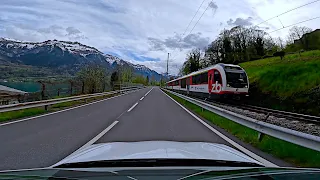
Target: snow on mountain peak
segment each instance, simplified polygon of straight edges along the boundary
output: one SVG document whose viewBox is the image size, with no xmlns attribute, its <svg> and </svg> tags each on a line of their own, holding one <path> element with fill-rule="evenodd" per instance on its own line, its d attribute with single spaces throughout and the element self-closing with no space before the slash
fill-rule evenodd
<svg viewBox="0 0 320 180">
<path fill-rule="evenodd" d="M 138 73 L 145 76 L 154 76 L 161 77 L 158 73 L 150 69 L 143 65 L 137 64 L 133 64 L 118 57 L 109 54 L 105 54 L 96 49 L 96 48 L 85 45 L 78 42 L 74 42 L 53 40 L 49 40 L 42 42 L 30 42 L 18 41 L 13 39 L 5 38 L 0 38 L 0 54 L 2 54 L 12 58 L 22 59 L 24 58 L 28 60 L 28 56 L 33 55 L 33 59 L 42 58 L 37 56 L 39 52 L 45 52 L 50 56 L 55 57 L 55 61 L 49 62 L 52 64 L 57 64 L 58 62 L 62 64 L 67 61 L 70 56 L 63 56 L 66 54 L 70 54 L 74 55 L 73 58 L 75 58 L 78 64 L 84 64 L 87 62 L 97 62 L 101 63 L 106 62 L 112 66 L 117 65 L 122 66 L 131 67 Z M 38 62 L 33 60 L 32 63 Z M 61 48 L 62 52 L 58 50 Z M 30 63 L 32 61 L 27 61 Z"/>
<path fill-rule="evenodd" d="M 37 47 L 48 46 L 54 47 L 58 47 L 63 51 L 68 51 L 72 53 L 79 53 L 85 56 L 86 54 L 90 53 L 99 54 L 103 54 L 103 53 L 96 49 L 96 48 L 84 45 L 78 42 L 61 41 L 55 40 L 49 40 L 42 42 L 26 42 L 14 40 L 6 38 L 0 38 L 0 41 L 4 43 L 5 43 L 7 48 L 17 49 L 21 49 L 30 50 Z"/>
</svg>

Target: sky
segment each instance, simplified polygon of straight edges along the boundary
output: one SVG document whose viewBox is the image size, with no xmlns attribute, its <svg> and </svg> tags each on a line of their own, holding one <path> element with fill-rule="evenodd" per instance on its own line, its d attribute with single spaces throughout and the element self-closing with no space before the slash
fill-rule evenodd
<svg viewBox="0 0 320 180">
<path fill-rule="evenodd" d="M 50 39 L 76 41 L 97 48 L 102 52 L 114 55 L 133 63 L 144 65 L 160 73 L 166 72 L 166 65 L 168 53 L 170 53 L 169 64 L 169 74 L 177 74 L 186 57 L 187 53 L 193 48 L 204 48 L 215 39 L 221 30 L 230 28 L 237 25 L 252 26 L 291 9 L 316 0 L 193 0 L 1 0 L 0 11 L 0 36 L 25 41 L 44 41 Z M 260 28 L 268 32 L 299 22 L 319 16 L 320 1 L 285 14 L 259 25 Z M 315 29 L 320 28 L 320 18 L 315 20 L 299 24 L 299 26 L 305 26 Z M 289 27 L 269 34 L 272 36 L 286 38 Z M 197 9 L 202 5 L 196 15 Z"/>
</svg>

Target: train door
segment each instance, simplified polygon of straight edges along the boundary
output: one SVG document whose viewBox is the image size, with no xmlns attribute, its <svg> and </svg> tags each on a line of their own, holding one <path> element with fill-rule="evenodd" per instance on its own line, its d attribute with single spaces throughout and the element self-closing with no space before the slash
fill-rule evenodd
<svg viewBox="0 0 320 180">
<path fill-rule="evenodd" d="M 189 77 L 186 78 L 187 94 L 189 95 L 190 85 L 191 78 Z"/>
<path fill-rule="evenodd" d="M 212 91 L 213 77 L 213 70 L 209 70 L 211 71 L 208 71 L 208 87 L 209 93 L 210 95 Z"/>
<path fill-rule="evenodd" d="M 211 92 L 216 93 L 220 93 L 222 89 L 222 77 L 219 71 L 215 69 L 213 70 L 213 74 L 212 87 Z"/>
</svg>

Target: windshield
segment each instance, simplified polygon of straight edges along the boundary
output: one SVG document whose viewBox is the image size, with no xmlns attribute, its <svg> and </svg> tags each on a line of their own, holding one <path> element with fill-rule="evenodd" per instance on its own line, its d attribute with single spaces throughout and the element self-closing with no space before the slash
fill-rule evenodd
<svg viewBox="0 0 320 180">
<path fill-rule="evenodd" d="M 116 169 L 117 168 L 109 169 L 74 169 L 70 170 L 58 169 L 53 169 L 49 170 L 47 169 L 27 171 L 13 172 L 0 173 L 0 179 L 36 179 L 40 180 L 51 179 L 76 179 L 80 180 L 84 179 L 91 180 L 114 179 L 132 179 L 136 180 L 145 179 L 155 179 L 178 180 L 184 179 L 188 180 L 213 179 L 235 179 L 239 180 L 258 179 L 273 179 L 284 180 L 288 179 L 311 180 L 316 180 L 320 178 L 320 172 L 315 170 L 307 169 L 303 170 L 291 169 L 252 168 L 251 169 L 227 168 L 209 168 L 203 167 L 202 169 L 194 168 L 182 168 L 176 169 L 171 168 L 147 169 L 132 169 L 128 168 Z"/>
<path fill-rule="evenodd" d="M 247 77 L 245 72 L 226 72 L 226 76 L 227 84 L 231 85 L 230 86 L 230 87 L 239 88 L 248 87 Z"/>
<path fill-rule="evenodd" d="M 222 169 L 229 168 L 280 168 L 285 167 L 320 168 L 320 0 L 125 0 L 0 0 L 0 171 L 16 172 L 21 170 L 39 168 L 66 170 L 70 168 L 142 168 L 146 169 L 166 167 L 172 170 L 182 166 L 197 169 L 201 167 Z"/>
</svg>

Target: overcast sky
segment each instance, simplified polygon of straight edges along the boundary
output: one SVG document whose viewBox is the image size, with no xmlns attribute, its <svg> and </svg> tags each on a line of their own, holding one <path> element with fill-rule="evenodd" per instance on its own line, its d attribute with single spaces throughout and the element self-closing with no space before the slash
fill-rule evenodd
<svg viewBox="0 0 320 180">
<path fill-rule="evenodd" d="M 172 54 L 168 72 L 175 75 L 184 61 L 186 52 L 195 47 L 203 48 L 213 40 L 222 29 L 232 27 L 236 25 L 252 26 L 288 10 L 315 0 L 205 0 L 198 13 L 184 35 L 186 28 L 203 0 L 1 0 L 0 11 L 0 36 L 25 41 L 44 41 L 50 39 L 77 41 L 87 45 L 93 46 L 105 53 L 113 54 L 133 63 L 142 64 L 160 73 L 165 72 L 167 55 L 168 52 Z M 310 5 L 291 12 L 260 25 L 264 29 L 269 32 L 282 27 L 280 20 L 285 26 L 319 16 L 320 1 Z M 320 19 L 300 24 L 315 29 L 320 28 Z M 270 35 L 285 37 L 288 29 L 284 29 L 273 33 Z M 195 28 L 191 31 L 198 19 L 205 10 L 205 13 Z"/>
</svg>

